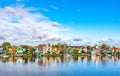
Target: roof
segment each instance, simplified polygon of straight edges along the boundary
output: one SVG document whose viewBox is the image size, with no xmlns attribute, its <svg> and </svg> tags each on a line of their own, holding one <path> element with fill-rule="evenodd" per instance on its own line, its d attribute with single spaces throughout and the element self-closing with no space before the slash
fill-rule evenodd
<svg viewBox="0 0 120 76">
<path fill-rule="evenodd" d="M 116 51 L 120 49 L 118 48 L 112 48 L 112 50 Z"/>
</svg>

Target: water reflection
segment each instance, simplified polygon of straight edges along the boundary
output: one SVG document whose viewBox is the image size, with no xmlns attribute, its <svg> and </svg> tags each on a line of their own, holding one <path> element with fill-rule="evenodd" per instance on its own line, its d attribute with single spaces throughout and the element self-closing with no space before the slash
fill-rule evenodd
<svg viewBox="0 0 120 76">
<path fill-rule="evenodd" d="M 120 69 L 119 63 L 120 65 L 120 57 L 118 56 L 107 56 L 103 57 L 99 56 L 69 56 L 51 57 L 41 57 L 43 56 L 35 58 L 34 57 L 28 58 L 17 57 L 5 58 L 0 58 L 0 76 L 32 76 L 120 76 L 119 70 L 117 69 Z"/>
<path fill-rule="evenodd" d="M 99 56 L 71 56 L 67 57 L 67 56 L 53 57 L 44 57 L 40 56 L 42 57 L 37 58 L 39 57 L 35 58 L 34 57 L 28 58 L 17 57 L 7 58 L 0 58 L 0 62 L 5 63 L 11 62 L 14 63 L 25 64 L 32 63 L 30 62 L 36 63 L 41 66 L 48 66 L 52 64 L 53 63 L 61 64 L 64 63 L 76 62 L 80 62 L 83 63 L 84 62 L 88 63 L 91 62 L 96 64 L 94 65 L 98 65 L 100 63 L 104 64 L 109 62 L 113 62 L 114 63 L 120 60 L 120 57 L 118 56 L 107 56 L 103 57 Z"/>
</svg>

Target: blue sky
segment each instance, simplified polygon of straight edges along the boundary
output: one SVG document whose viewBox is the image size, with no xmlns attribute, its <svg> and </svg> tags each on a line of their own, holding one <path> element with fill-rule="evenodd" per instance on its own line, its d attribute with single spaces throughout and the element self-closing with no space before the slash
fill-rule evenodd
<svg viewBox="0 0 120 76">
<path fill-rule="evenodd" d="M 120 28 L 120 4 L 119 6 L 120 1 L 118 0 L 1 0 L 0 2 L 0 6 L 1 8 L 5 8 L 7 6 L 16 7 L 22 6 L 25 8 L 33 8 L 36 10 L 31 12 L 34 14 L 39 13 L 40 13 L 44 16 L 50 19 L 50 21 L 56 22 L 62 25 L 62 27 L 67 28 L 69 27 L 71 29 L 67 29 L 70 30 L 70 31 L 66 33 L 69 37 L 73 38 L 76 36 L 77 38 L 81 38 L 83 40 L 87 40 L 87 39 L 92 41 L 95 40 L 109 39 L 109 38 L 117 40 L 120 40 L 119 30 Z"/>
</svg>

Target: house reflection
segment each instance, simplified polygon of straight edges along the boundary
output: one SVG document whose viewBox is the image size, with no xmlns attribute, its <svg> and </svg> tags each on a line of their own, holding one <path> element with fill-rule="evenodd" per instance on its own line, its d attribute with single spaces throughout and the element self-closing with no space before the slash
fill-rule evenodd
<svg viewBox="0 0 120 76">
<path fill-rule="evenodd" d="M 115 62 L 119 60 L 119 57 L 118 56 L 114 56 L 113 58 L 112 56 L 112 61 Z"/>
<path fill-rule="evenodd" d="M 32 63 L 30 62 L 35 63 L 36 63 L 41 66 L 45 67 L 50 66 L 54 63 L 56 64 L 60 64 L 74 62 L 85 63 L 89 64 L 91 62 L 97 67 L 100 65 L 107 65 L 107 63 L 114 62 L 116 62 L 120 60 L 120 57 L 118 56 L 107 56 L 101 57 L 103 56 L 99 56 L 93 55 L 95 56 L 67 56 L 53 57 L 42 57 L 42 56 L 38 58 L 33 57 L 27 58 L 18 57 L 4 58 L 0 58 L 0 62 L 4 63 L 13 62 L 11 63 L 23 64 Z"/>
<path fill-rule="evenodd" d="M 50 58 L 44 57 L 40 57 L 38 61 L 38 64 L 41 66 L 49 66 L 50 64 Z"/>
<path fill-rule="evenodd" d="M 49 66 L 53 63 L 62 64 L 62 63 L 66 63 L 71 61 L 71 58 L 69 56 L 68 58 L 65 56 L 62 56 L 58 57 L 43 57 L 43 58 L 38 60 L 38 64 L 41 66 Z"/>
</svg>

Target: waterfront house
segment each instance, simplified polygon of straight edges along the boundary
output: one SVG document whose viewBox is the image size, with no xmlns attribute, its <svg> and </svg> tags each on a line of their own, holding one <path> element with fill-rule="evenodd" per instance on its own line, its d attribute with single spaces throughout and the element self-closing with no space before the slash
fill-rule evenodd
<svg viewBox="0 0 120 76">
<path fill-rule="evenodd" d="M 66 52 L 68 54 L 72 54 L 72 49 L 69 45 Z"/>
<path fill-rule="evenodd" d="M 65 54 L 67 54 L 67 50 L 68 46 L 65 44 L 61 44 L 61 45 L 56 47 L 59 54 L 59 52 L 61 52 Z"/>
<path fill-rule="evenodd" d="M 61 53 L 59 52 L 64 52 L 63 48 L 61 51 L 60 48 L 61 47 L 56 47 L 52 50 L 57 54 Z"/>
<path fill-rule="evenodd" d="M 107 50 L 107 55 L 111 55 L 112 54 L 112 50 L 110 49 Z"/>
<path fill-rule="evenodd" d="M 81 49 L 83 48 L 79 48 L 78 54 L 81 54 L 83 50 Z"/>
<path fill-rule="evenodd" d="M 119 48 L 113 47 L 112 50 L 112 52 L 118 52 L 119 50 Z"/>
<path fill-rule="evenodd" d="M 59 44 L 55 45 L 52 45 L 52 52 L 57 53 L 55 54 L 62 53 L 63 49 L 61 46 L 62 45 L 57 45 Z"/>
<path fill-rule="evenodd" d="M 88 51 L 86 47 L 83 47 L 83 50 L 86 54 Z"/>
<path fill-rule="evenodd" d="M 91 48 L 91 53 L 92 55 L 96 55 L 96 51 L 94 47 Z"/>
<path fill-rule="evenodd" d="M 17 52 L 17 49 L 20 47 L 16 46 L 13 46 L 12 48 L 13 52 Z"/>
<path fill-rule="evenodd" d="M 41 44 L 39 45 L 38 46 L 38 50 L 43 52 L 43 54 L 47 53 L 49 50 L 51 53 L 52 49 L 51 45 L 47 44 Z"/>
<path fill-rule="evenodd" d="M 17 50 L 17 54 L 23 54 L 23 48 L 19 47 Z"/>
<path fill-rule="evenodd" d="M 119 51 L 119 48 L 113 47 L 112 50 L 112 55 L 118 55 Z"/>
<path fill-rule="evenodd" d="M 100 46 L 96 45 L 94 49 L 96 50 L 96 55 L 100 56 L 102 52 L 102 51 Z"/>
</svg>

